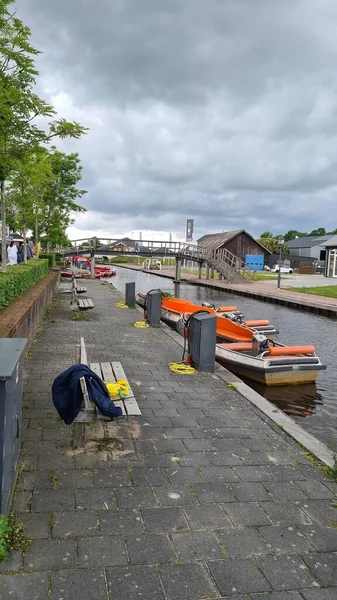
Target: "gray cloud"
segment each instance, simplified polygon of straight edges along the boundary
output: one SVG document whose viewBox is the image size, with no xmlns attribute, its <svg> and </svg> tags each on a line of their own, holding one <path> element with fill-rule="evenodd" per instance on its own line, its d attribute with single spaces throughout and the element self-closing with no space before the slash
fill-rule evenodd
<svg viewBox="0 0 337 600">
<path fill-rule="evenodd" d="M 181 229 L 185 217 L 195 217 L 197 235 L 209 231 L 245 227 L 255 235 L 264 230 L 285 231 L 290 228 L 309 230 L 317 226 L 336 227 L 332 220 L 337 184 L 337 80 L 335 70 L 337 50 L 337 3 L 333 0 L 264 0 L 131 0 L 59 0 L 55 3 L 44 0 L 17 0 L 19 16 L 32 28 L 34 44 L 45 53 L 38 60 L 41 76 L 38 87 L 64 109 L 68 118 L 77 118 L 90 127 L 89 136 L 79 143 L 70 143 L 65 146 L 80 152 L 84 168 L 84 184 L 89 192 L 84 201 L 89 210 L 93 227 L 121 222 L 126 229 Z"/>
</svg>

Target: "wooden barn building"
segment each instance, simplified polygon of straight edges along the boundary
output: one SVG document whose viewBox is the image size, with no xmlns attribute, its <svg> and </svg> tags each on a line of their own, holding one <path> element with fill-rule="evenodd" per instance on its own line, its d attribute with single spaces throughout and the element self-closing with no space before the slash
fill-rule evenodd
<svg viewBox="0 0 337 600">
<path fill-rule="evenodd" d="M 203 235 L 197 242 L 197 244 L 210 250 L 217 250 L 226 249 L 256 270 L 262 270 L 265 264 L 269 265 L 269 261 L 271 252 L 251 236 L 248 232 L 243 229 L 239 230 Z"/>
</svg>

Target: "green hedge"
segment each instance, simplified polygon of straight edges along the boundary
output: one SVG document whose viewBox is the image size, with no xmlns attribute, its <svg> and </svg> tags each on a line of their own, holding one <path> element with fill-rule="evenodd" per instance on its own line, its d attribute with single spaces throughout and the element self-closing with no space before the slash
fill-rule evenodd
<svg viewBox="0 0 337 600">
<path fill-rule="evenodd" d="M 36 283 L 49 272 L 49 267 L 48 260 L 35 260 L 31 259 L 27 264 L 23 264 L 8 266 L 6 273 L 0 273 L 0 310 L 9 305 L 17 296 L 26 291 Z"/>
<path fill-rule="evenodd" d="M 48 259 L 49 263 L 49 267 L 55 267 L 56 265 L 56 254 L 54 253 L 40 253 L 39 258 L 40 259 Z"/>
</svg>

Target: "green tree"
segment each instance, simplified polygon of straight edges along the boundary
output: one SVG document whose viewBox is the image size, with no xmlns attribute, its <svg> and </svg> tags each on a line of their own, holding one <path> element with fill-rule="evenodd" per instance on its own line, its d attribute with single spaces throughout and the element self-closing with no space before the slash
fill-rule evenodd
<svg viewBox="0 0 337 600">
<path fill-rule="evenodd" d="M 9 177 L 11 172 L 26 155 L 37 152 L 40 146 L 49 143 L 52 138 L 57 137 L 64 138 L 69 137 L 80 138 L 86 129 L 76 122 L 68 122 L 62 118 L 56 119 L 54 108 L 36 95 L 34 89 L 38 72 L 35 66 L 35 59 L 39 52 L 30 43 L 31 32 L 16 15 L 13 5 L 13 0 L 0 0 L 0 184 L 1 206 L 2 236 L 2 269 L 6 271 L 6 181 Z M 46 127 L 37 125 L 37 118 L 53 118 Z"/>
<path fill-rule="evenodd" d="M 327 234 L 326 229 L 322 227 L 320 227 L 320 228 L 312 230 L 308 235 L 311 236 L 323 236 Z"/>
<path fill-rule="evenodd" d="M 289 241 L 297 238 L 298 237 L 304 237 L 308 235 L 306 232 L 300 232 L 296 230 L 290 230 L 284 235 L 285 241 Z"/>
<path fill-rule="evenodd" d="M 274 237 L 272 233 L 270 231 L 266 231 L 264 232 L 260 235 L 260 239 L 263 238 L 267 238 L 269 239 Z"/>
<path fill-rule="evenodd" d="M 268 250 L 274 254 L 278 254 L 280 250 L 280 247 L 278 242 L 278 238 L 274 237 L 270 238 L 261 238 L 257 240 L 261 245 L 262 245 Z M 282 254 L 289 254 L 289 248 L 287 244 L 288 243 L 284 243 L 282 247 Z"/>
<path fill-rule="evenodd" d="M 87 191 L 77 188 L 82 176 L 82 168 L 78 153 L 66 154 L 52 147 L 49 157 L 52 172 L 53 176 L 43 195 L 39 204 L 39 228 L 41 239 L 45 245 L 52 246 L 64 246 L 68 239 L 66 235 L 66 229 L 73 222 L 72 213 L 80 213 L 86 210 L 77 202 Z"/>
</svg>

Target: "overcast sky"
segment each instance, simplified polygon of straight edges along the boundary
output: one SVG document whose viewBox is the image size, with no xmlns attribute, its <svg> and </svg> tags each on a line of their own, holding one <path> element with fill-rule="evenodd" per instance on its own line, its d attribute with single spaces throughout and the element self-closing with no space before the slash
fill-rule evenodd
<svg viewBox="0 0 337 600">
<path fill-rule="evenodd" d="M 278 234 L 292 228 L 309 231 L 319 226 L 334 229 L 337 225 L 337 0 L 17 0 L 18 16 L 32 28 L 34 45 L 45 53 L 37 60 L 40 71 L 39 93 L 56 106 L 62 116 L 79 121 L 90 128 L 88 136 L 80 142 L 67 143 L 65 150 L 79 152 L 83 163 L 83 186 L 89 191 L 83 201 L 89 213 L 77 220 L 72 233 L 79 237 L 96 232 L 114 235 L 145 229 L 171 231 L 182 235 L 186 218 L 195 218 L 195 237 L 210 232 L 243 228 L 256 235 L 267 229 Z"/>
</svg>

